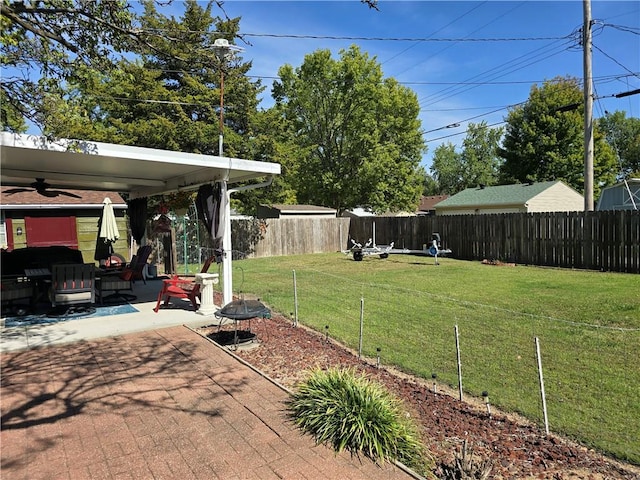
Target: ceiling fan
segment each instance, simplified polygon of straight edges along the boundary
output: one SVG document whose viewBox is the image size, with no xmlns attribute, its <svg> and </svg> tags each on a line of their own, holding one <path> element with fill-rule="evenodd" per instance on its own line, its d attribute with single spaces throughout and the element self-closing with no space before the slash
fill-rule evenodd
<svg viewBox="0 0 640 480">
<path fill-rule="evenodd" d="M 56 197 L 60 195 L 76 198 L 83 198 L 76 194 L 68 192 L 61 190 L 50 190 L 50 184 L 46 183 L 44 178 L 36 178 L 36 181 L 30 184 L 31 189 L 22 187 L 23 188 L 15 188 L 9 189 L 4 191 L 4 193 L 10 195 L 18 193 L 29 192 L 35 192 L 43 196 L 51 198 Z"/>
</svg>

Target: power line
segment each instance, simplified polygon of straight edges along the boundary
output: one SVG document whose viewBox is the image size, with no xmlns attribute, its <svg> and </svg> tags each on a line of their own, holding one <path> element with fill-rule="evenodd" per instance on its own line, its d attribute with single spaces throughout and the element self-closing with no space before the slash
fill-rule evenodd
<svg viewBox="0 0 640 480">
<path fill-rule="evenodd" d="M 639 78 L 638 74 L 634 74 L 632 71 L 612 57 L 606 53 L 596 45 L 592 43 L 592 46 L 596 49 L 601 53 L 618 65 L 625 70 L 631 74 L 638 77 Z"/>
<path fill-rule="evenodd" d="M 481 78 L 488 78 L 469 88 L 465 88 L 461 85 L 444 89 L 422 98 L 419 102 L 422 106 L 432 105 L 458 94 L 484 84 L 491 80 L 495 80 L 520 69 L 545 60 L 553 56 L 563 52 L 567 49 L 567 45 L 574 41 L 568 41 L 559 46 L 549 45 L 533 50 L 497 66 L 466 79 L 462 82 L 469 82 Z M 555 49 L 561 48 L 560 50 L 549 52 L 545 50 Z M 521 65 L 525 62 L 530 62 L 523 65 Z M 534 52 L 539 52 L 532 56 Z"/>
<path fill-rule="evenodd" d="M 490 21 L 479 27 L 471 32 L 464 38 L 467 39 L 472 35 L 490 25 L 499 19 L 503 17 L 514 10 L 520 7 L 523 3 L 521 3 L 512 8 L 500 15 L 494 18 Z M 430 56 L 429 56 L 420 62 L 415 63 L 406 69 L 396 74 L 398 76 L 424 63 L 428 60 L 440 54 L 455 45 L 451 44 Z"/>
<path fill-rule="evenodd" d="M 474 11 L 479 8 L 487 2 L 484 2 L 477 5 L 472 8 L 445 25 L 434 32 L 429 38 L 455 23 L 459 20 L 463 18 Z M 404 49 L 393 56 L 389 59 L 381 63 L 382 65 L 394 59 L 403 54 L 409 50 L 420 44 L 422 42 L 415 42 L 414 44 Z"/>
</svg>

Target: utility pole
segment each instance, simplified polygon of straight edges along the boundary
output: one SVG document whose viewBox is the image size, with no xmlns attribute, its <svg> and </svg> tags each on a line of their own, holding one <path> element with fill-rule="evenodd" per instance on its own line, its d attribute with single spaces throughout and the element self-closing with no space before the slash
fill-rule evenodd
<svg viewBox="0 0 640 480">
<path fill-rule="evenodd" d="M 583 32 L 583 62 L 584 102 L 585 106 L 584 111 L 584 211 L 593 211 L 594 207 L 593 189 L 594 183 L 594 170 L 593 166 L 594 158 L 593 123 L 593 103 L 592 80 L 592 32 L 591 7 L 590 0 L 583 0 L 583 15 L 584 19 Z"/>
</svg>

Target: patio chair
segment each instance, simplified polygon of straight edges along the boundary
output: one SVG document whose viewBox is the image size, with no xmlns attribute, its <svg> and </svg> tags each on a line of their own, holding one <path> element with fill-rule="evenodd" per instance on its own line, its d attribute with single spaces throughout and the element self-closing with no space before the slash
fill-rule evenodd
<svg viewBox="0 0 640 480">
<path fill-rule="evenodd" d="M 169 304 L 171 298 L 178 298 L 189 299 L 195 310 L 199 309 L 198 301 L 201 299 L 200 284 L 195 282 L 195 277 L 187 277 L 175 275 L 168 279 L 163 280 L 163 285 L 158 297 L 156 306 L 154 312 L 158 312 L 163 298 L 165 307 Z M 213 255 L 206 260 L 200 272 L 201 273 L 207 273 L 212 263 L 216 261 L 217 256 Z"/>
<path fill-rule="evenodd" d="M 85 264 L 56 264 L 52 265 L 52 271 L 50 293 L 50 298 L 53 309 L 46 315 L 51 316 L 64 316 L 82 314 L 88 315 L 95 312 L 95 266 L 92 262 Z"/>
<path fill-rule="evenodd" d="M 123 278 L 124 271 L 112 272 L 100 273 L 96 280 L 96 292 L 98 303 L 102 306 L 106 301 L 109 302 L 116 299 L 120 299 L 126 302 L 130 302 L 138 297 L 131 293 L 125 293 L 122 291 L 133 291 L 133 281 L 131 276 L 124 275 L 129 278 Z M 105 296 L 105 292 L 110 292 L 110 291 L 114 292 Z"/>
<path fill-rule="evenodd" d="M 27 279 L 21 278 L 12 278 L 10 279 L 2 279 L 0 285 L 0 297 L 2 305 L 7 307 L 7 312 L 15 312 L 19 315 L 26 313 L 26 311 L 34 306 L 34 283 Z M 20 301 L 26 301 L 28 306 L 21 303 L 15 304 Z"/>
<path fill-rule="evenodd" d="M 135 282 L 135 280 L 142 280 L 146 285 L 146 280 L 144 276 L 144 268 L 147 264 L 148 259 L 152 252 L 152 248 L 151 245 L 144 245 L 139 248 L 137 252 L 132 258 L 130 263 L 121 271 L 123 279 L 129 279 Z"/>
</svg>

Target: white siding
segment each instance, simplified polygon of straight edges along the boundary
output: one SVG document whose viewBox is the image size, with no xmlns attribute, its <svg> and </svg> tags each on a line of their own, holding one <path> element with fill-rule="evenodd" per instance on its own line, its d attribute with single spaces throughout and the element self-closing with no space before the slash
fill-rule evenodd
<svg viewBox="0 0 640 480">
<path fill-rule="evenodd" d="M 584 200 L 583 196 L 565 184 L 558 182 L 547 189 L 543 192 L 529 200 L 527 204 L 528 208 L 527 212 L 545 212 L 568 211 L 584 211 Z"/>
</svg>

